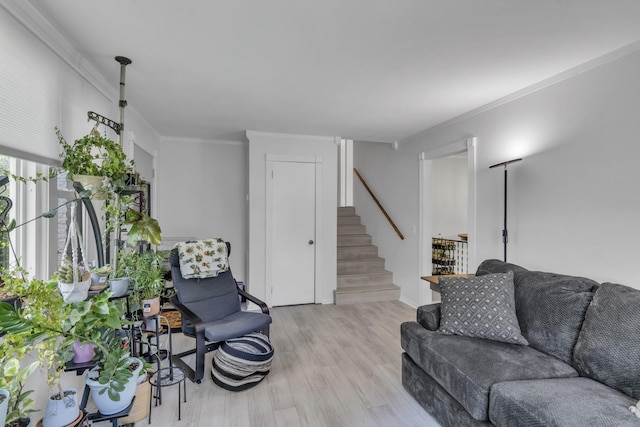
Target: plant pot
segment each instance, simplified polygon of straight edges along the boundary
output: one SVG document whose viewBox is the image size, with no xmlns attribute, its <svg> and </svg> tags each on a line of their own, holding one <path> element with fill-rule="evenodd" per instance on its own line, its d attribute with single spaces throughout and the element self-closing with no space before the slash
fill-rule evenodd
<svg viewBox="0 0 640 427">
<path fill-rule="evenodd" d="M 109 282 L 110 289 L 113 294 L 113 297 L 118 297 L 126 295 L 129 289 L 130 281 L 128 277 L 123 277 L 121 278 L 112 278 Z"/>
<path fill-rule="evenodd" d="M 84 189 L 91 192 L 92 194 L 91 198 L 98 200 L 105 200 L 108 193 L 108 189 L 104 185 L 105 177 L 101 176 L 83 175 L 75 175 L 71 178 L 75 181 L 81 183 Z"/>
<path fill-rule="evenodd" d="M 150 400 L 151 388 L 147 373 L 144 373 L 138 377 L 138 383 L 136 387 L 135 395 L 136 399 L 127 417 L 119 418 L 119 425 L 132 424 L 148 417 L 150 409 L 149 404 Z"/>
<path fill-rule="evenodd" d="M 30 417 L 23 417 L 17 419 L 12 422 L 5 425 L 7 427 L 31 427 L 32 425 Z"/>
<path fill-rule="evenodd" d="M 0 426 L 4 426 L 5 424 L 8 407 L 9 399 L 9 391 L 5 389 L 0 389 L 0 400 L 2 400 L 0 403 Z"/>
<path fill-rule="evenodd" d="M 48 404 L 42 422 L 43 427 L 59 427 L 66 426 L 74 422 L 78 417 L 79 411 L 78 398 L 77 400 L 78 392 L 74 389 L 63 390 L 63 399 L 55 399 L 53 396 L 49 397 Z"/>
<path fill-rule="evenodd" d="M 89 289 L 91 284 L 90 276 L 87 280 L 75 284 L 69 283 L 58 282 L 58 287 L 63 297 L 64 301 L 68 303 L 75 302 L 81 302 L 85 300 L 88 296 Z"/>
<path fill-rule="evenodd" d="M 92 287 L 97 286 L 104 286 L 107 284 L 107 280 L 110 274 L 106 273 L 93 273 L 92 271 L 91 276 L 91 285 Z"/>
<path fill-rule="evenodd" d="M 110 415 L 115 414 L 127 408 L 131 402 L 135 394 L 138 376 L 143 366 L 142 361 L 133 357 L 129 359 L 131 363 L 138 362 L 138 367 L 133 371 L 133 375 L 125 385 L 124 390 L 119 393 L 119 400 L 115 401 L 111 399 L 106 391 L 101 394 L 100 391 L 106 388 L 106 385 L 101 384 L 97 381 L 98 371 L 94 370 L 89 371 L 85 379 L 85 383 L 91 388 L 91 395 L 94 402 L 100 413 L 104 415 Z"/>
<path fill-rule="evenodd" d="M 91 361 L 95 355 L 95 349 L 96 345 L 92 343 L 82 343 L 76 339 L 73 344 L 73 351 L 74 355 L 72 361 L 77 364 L 80 363 L 85 363 Z"/>
<path fill-rule="evenodd" d="M 152 299 L 146 299 L 141 301 L 142 311 L 144 317 L 154 316 L 160 312 L 160 298 L 159 296 Z"/>
</svg>

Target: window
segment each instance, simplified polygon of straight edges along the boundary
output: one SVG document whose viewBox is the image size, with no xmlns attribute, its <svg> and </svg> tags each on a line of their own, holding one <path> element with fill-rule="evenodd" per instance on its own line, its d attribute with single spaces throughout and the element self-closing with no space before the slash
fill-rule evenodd
<svg viewBox="0 0 640 427">
<path fill-rule="evenodd" d="M 68 209 L 64 206 L 58 210 L 58 214 L 49 220 L 41 215 L 75 197 L 73 192 L 63 186 L 54 184 L 66 181 L 66 176 L 55 177 L 47 182 L 43 180 L 20 182 L 14 177 L 35 177 L 38 173 L 48 177 L 51 171 L 49 166 L 0 154 L 0 169 L 9 172 L 9 183 L 0 188 L 0 209 L 6 209 L 9 202 L 11 206 L 6 215 L 5 224 L 15 220 L 16 227 L 9 233 L 0 233 L 0 266 L 5 268 L 18 265 L 26 269 L 32 277 L 48 278 L 56 268 L 63 247 L 69 220 Z"/>
</svg>

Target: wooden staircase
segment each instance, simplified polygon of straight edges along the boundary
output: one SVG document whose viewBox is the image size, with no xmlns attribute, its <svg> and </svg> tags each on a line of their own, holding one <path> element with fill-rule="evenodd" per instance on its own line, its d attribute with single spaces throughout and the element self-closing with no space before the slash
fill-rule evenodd
<svg viewBox="0 0 640 427">
<path fill-rule="evenodd" d="M 398 300 L 400 296 L 400 287 L 393 284 L 393 276 L 391 272 L 385 270 L 385 259 L 378 257 L 378 248 L 372 244 L 372 237 L 366 233 L 365 226 L 361 225 L 360 217 L 356 215 L 354 207 L 338 207 L 337 231 L 337 288 L 334 292 L 334 300 L 336 305 L 364 302 Z"/>
</svg>

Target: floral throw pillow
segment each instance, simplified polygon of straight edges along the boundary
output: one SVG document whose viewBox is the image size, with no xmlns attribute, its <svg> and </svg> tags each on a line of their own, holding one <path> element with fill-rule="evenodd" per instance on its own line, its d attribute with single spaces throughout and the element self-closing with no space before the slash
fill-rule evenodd
<svg viewBox="0 0 640 427">
<path fill-rule="evenodd" d="M 527 340 L 522 336 L 515 310 L 513 271 L 505 273 L 489 274 L 466 279 L 441 277 L 439 281 L 441 292 L 441 320 L 438 332 L 449 335 L 457 335 L 481 338 L 508 343 L 528 345 Z"/>
<path fill-rule="evenodd" d="M 223 272 L 229 269 L 227 250 L 226 242 L 221 238 L 208 239 L 192 241 L 180 242 L 175 245 L 178 250 L 180 268 L 182 276 L 186 279 L 216 277 L 219 272 Z"/>
</svg>

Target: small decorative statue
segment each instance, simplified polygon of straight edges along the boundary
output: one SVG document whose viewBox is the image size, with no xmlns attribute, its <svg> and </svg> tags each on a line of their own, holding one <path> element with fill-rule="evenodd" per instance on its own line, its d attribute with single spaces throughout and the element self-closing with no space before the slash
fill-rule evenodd
<svg viewBox="0 0 640 427">
<path fill-rule="evenodd" d="M 633 406 L 629 407 L 630 411 L 639 418 L 640 418 L 640 401 L 638 401 L 635 406 Z"/>
</svg>

